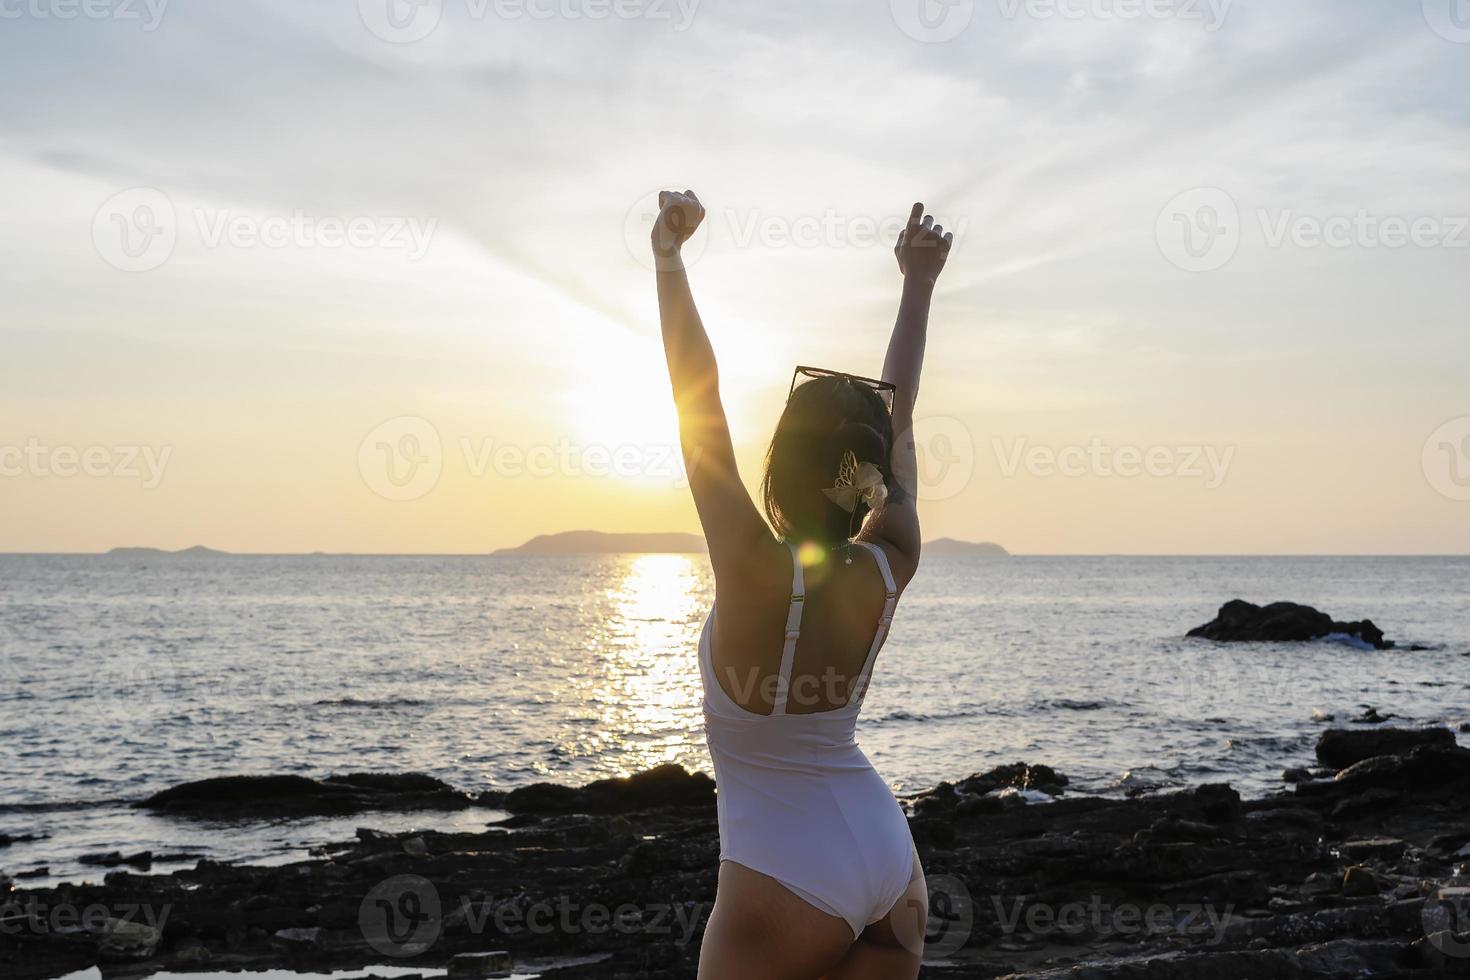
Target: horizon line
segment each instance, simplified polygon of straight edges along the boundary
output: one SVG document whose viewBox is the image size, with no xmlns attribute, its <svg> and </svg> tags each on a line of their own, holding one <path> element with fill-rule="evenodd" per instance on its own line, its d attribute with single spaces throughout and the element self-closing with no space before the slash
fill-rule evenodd
<svg viewBox="0 0 1470 980">
<path fill-rule="evenodd" d="M 1035 558 L 1470 558 L 1470 554 L 1451 552 L 1195 552 L 1188 553 L 1112 552 L 1009 552 L 1009 555 L 990 557 Z M 345 552 L 327 551 L 273 552 L 248 552 L 209 548 L 215 557 L 258 557 L 301 558 L 324 557 L 408 558 L 553 557 L 586 557 L 604 555 L 695 555 L 708 557 L 705 551 L 637 551 L 569 552 L 558 554 L 542 554 L 520 551 L 518 545 L 486 551 L 462 552 Z M 0 551 L 0 557 L 128 557 L 107 551 Z M 189 557 L 181 553 L 189 549 L 173 550 L 136 545 L 136 550 L 157 551 L 159 557 Z M 940 555 L 935 557 L 987 557 L 968 555 Z"/>
</svg>

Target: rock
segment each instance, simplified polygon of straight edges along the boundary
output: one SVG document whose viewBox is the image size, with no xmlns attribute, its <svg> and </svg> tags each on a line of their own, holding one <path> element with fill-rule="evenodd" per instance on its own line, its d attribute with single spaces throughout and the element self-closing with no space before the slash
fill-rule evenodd
<svg viewBox="0 0 1470 980">
<path fill-rule="evenodd" d="M 1282 776 L 1283 781 L 1289 783 L 1298 783 L 1307 781 L 1313 778 L 1311 773 L 1308 769 L 1302 768 L 1289 768 L 1283 771 Z"/>
<path fill-rule="evenodd" d="M 1331 811 L 1332 818 L 1336 820 L 1360 817 L 1367 814 L 1393 809 L 1399 804 L 1399 793 L 1393 790 L 1376 788 L 1343 799 L 1335 804 Z"/>
<path fill-rule="evenodd" d="M 1470 830 L 1462 830 L 1455 832 L 1437 835 L 1429 842 L 1427 849 L 1432 852 L 1443 856 L 1452 857 L 1465 856 L 1470 857 L 1470 853 L 1461 853 L 1470 851 Z"/>
<path fill-rule="evenodd" d="M 1453 733 L 1444 728 L 1411 729 L 1392 728 L 1370 731 L 1333 729 L 1324 732 L 1319 736 L 1315 750 L 1318 760 L 1324 765 L 1340 771 L 1361 761 L 1377 756 L 1401 754 L 1421 745 L 1452 746 L 1456 744 Z"/>
<path fill-rule="evenodd" d="M 84 854 L 78 858 L 78 863 L 89 866 L 114 867 L 125 865 L 144 870 L 151 868 L 153 856 L 151 851 L 140 852 L 126 857 L 116 850 L 111 852 Z"/>
<path fill-rule="evenodd" d="M 1314 872 L 1308 876 L 1301 888 L 1303 896 L 1316 896 L 1335 893 L 1339 890 L 1340 882 L 1338 878 L 1322 872 Z"/>
<path fill-rule="evenodd" d="M 512 970 L 512 957 L 509 951 L 492 951 L 488 952 L 462 953 L 454 956 L 448 962 L 447 976 L 459 980 L 469 980 L 507 974 Z"/>
<path fill-rule="evenodd" d="M 1384 889 L 1385 883 L 1381 877 L 1368 868 L 1360 865 L 1355 865 L 1347 869 L 1343 877 L 1341 889 L 1344 896 L 1351 897 L 1359 897 L 1376 896 Z"/>
<path fill-rule="evenodd" d="M 941 782 L 932 790 L 916 798 L 913 804 L 913 810 L 916 816 L 925 817 L 936 816 L 955 809 L 961 798 L 953 785 L 947 782 Z"/>
<path fill-rule="evenodd" d="M 316 780 L 294 775 L 219 777 L 182 784 L 153 795 L 135 806 L 177 815 L 218 819 L 252 819 L 318 815 L 335 815 L 381 810 L 461 809 L 470 806 L 470 798 L 439 780 L 420 774 L 389 774 L 359 773 Z"/>
<path fill-rule="evenodd" d="M 1376 708 L 1372 706 L 1366 706 L 1365 710 L 1359 717 L 1352 719 L 1352 723 L 1357 724 L 1380 724 L 1398 716 L 1391 713 L 1387 714 L 1380 714 Z"/>
<path fill-rule="evenodd" d="M 323 949 L 327 946 L 325 930 L 318 927 L 303 928 L 297 927 L 278 930 L 272 936 L 272 941 L 289 948 L 306 949 Z"/>
<path fill-rule="evenodd" d="M 211 961 L 212 955 L 209 949 L 201 944 L 193 943 L 180 946 L 174 955 L 173 962 L 174 966 L 184 968 L 204 966 Z"/>
<path fill-rule="evenodd" d="M 1343 842 L 1337 847 L 1339 853 L 1347 860 L 1358 862 L 1376 859 L 1388 861 L 1396 860 L 1404 854 L 1407 846 L 1405 841 L 1394 838 L 1371 838 Z"/>
<path fill-rule="evenodd" d="M 1404 754 L 1371 757 L 1342 770 L 1326 785 L 1340 791 L 1360 791 L 1379 788 L 1403 791 L 1421 790 L 1429 792 L 1464 783 L 1470 776 L 1470 751 L 1456 746 L 1446 748 L 1439 745 L 1421 745 Z M 1323 783 L 1299 785 L 1298 792 L 1309 791 Z"/>
<path fill-rule="evenodd" d="M 954 812 L 957 817 L 968 818 L 998 813 L 1006 808 L 1006 802 L 995 796 L 981 796 L 977 797 L 964 797 L 955 807 Z"/>
<path fill-rule="evenodd" d="M 1375 649 L 1391 649 L 1394 645 L 1385 639 L 1382 632 L 1369 620 L 1347 623 L 1335 621 L 1328 615 L 1308 606 L 1286 602 L 1273 603 L 1263 607 L 1236 598 L 1221 607 L 1215 620 L 1189 631 L 1188 636 L 1224 642 L 1305 642 L 1339 635 L 1357 640 Z"/>
<path fill-rule="evenodd" d="M 713 807 L 715 802 L 715 782 L 704 773 L 690 773 L 677 764 L 667 764 L 626 778 L 602 779 L 578 788 L 542 783 L 516 789 L 506 795 L 503 807 L 514 813 L 579 813 L 600 814 L 626 812 L 657 807 Z"/>
<path fill-rule="evenodd" d="M 113 918 L 108 918 L 98 932 L 97 956 L 103 962 L 126 962 L 146 960 L 152 957 L 162 939 L 162 933 L 157 929 L 142 923 Z"/>
<path fill-rule="evenodd" d="M 1126 771 L 1109 785 L 1110 789 L 1121 790 L 1131 799 L 1177 787 L 1180 783 L 1175 777 L 1154 767 L 1146 766 Z"/>
<path fill-rule="evenodd" d="M 962 793 L 976 795 L 986 794 L 1003 788 L 1040 791 L 1050 796 L 1058 796 L 1069 783 L 1069 778 L 1046 765 L 1030 765 L 1022 762 L 999 766 L 985 773 L 972 775 L 956 784 L 955 788 Z"/>
<path fill-rule="evenodd" d="M 1426 980 L 1455 975 L 1449 968 L 1433 972 L 1422 936 L 1444 934 L 1470 920 L 1452 891 L 1470 853 L 1470 749 L 1420 744 L 1405 754 L 1373 756 L 1327 778 L 1246 802 L 1224 784 L 1132 798 L 1073 794 L 1012 806 L 998 794 L 1040 793 L 1026 786 L 1064 782 L 1056 772 L 1037 766 L 1004 767 L 914 796 L 914 844 L 930 877 L 932 925 L 965 922 L 965 945 L 924 966 L 932 980 L 998 975 L 1012 969 L 1063 980 L 1241 980 L 1244 977 L 1414 976 Z M 523 818 L 518 829 L 364 831 L 324 847 L 309 860 L 270 866 L 201 861 L 194 869 L 146 875 L 111 872 L 101 885 L 38 887 L 12 896 L 21 904 L 33 897 L 47 907 L 125 907 L 170 911 L 152 961 L 124 972 L 305 971 L 370 980 L 362 912 L 393 908 L 399 926 L 438 915 L 430 963 L 405 964 L 412 971 L 446 966 L 457 955 L 504 948 L 524 970 L 551 980 L 689 980 L 696 975 L 701 933 L 718 877 L 719 835 L 714 807 L 698 802 L 709 780 L 676 770 L 562 790 L 552 797 L 563 810 Z M 0 977 L 27 980 L 62 976 L 97 964 L 94 943 L 64 933 L 41 941 L 13 942 L 0 930 Z M 468 978 L 501 965 L 466 963 L 453 973 Z M 554 959 L 558 965 L 525 970 L 524 963 Z M 377 890 L 402 878 L 403 894 Z M 605 910 L 601 918 L 580 918 L 582 910 Z"/>
</svg>

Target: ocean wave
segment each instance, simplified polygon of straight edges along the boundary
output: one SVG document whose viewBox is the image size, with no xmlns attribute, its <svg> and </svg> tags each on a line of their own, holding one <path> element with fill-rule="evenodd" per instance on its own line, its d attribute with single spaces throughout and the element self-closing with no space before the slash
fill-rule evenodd
<svg viewBox="0 0 1470 980">
<path fill-rule="evenodd" d="M 866 725 L 882 725 L 890 723 L 920 723 L 938 721 L 958 720 L 989 715 L 999 715 L 1007 712 L 986 708 L 973 708 L 947 712 L 924 712 L 902 709 L 864 719 L 862 723 Z"/>
<path fill-rule="evenodd" d="M 103 798 L 101 799 L 78 800 L 44 801 L 20 803 L 0 803 L 0 815 L 77 811 L 107 808 L 129 807 L 135 800 L 130 798 Z"/>
<path fill-rule="evenodd" d="M 977 706 L 949 711 L 924 712 L 911 709 L 897 709 L 884 714 L 864 717 L 864 724 L 915 723 L 962 720 L 979 717 L 1009 717 L 1049 711 L 1065 711 L 1084 712 L 1129 707 L 1122 703 L 1106 699 L 1084 699 L 1054 698 L 1031 702 L 1021 707 L 1010 707 L 993 705 Z"/>
<path fill-rule="evenodd" d="M 348 697 L 337 699 L 322 699 L 313 703 L 312 707 L 342 707 L 379 709 L 405 707 L 426 707 L 431 703 L 421 699 L 404 698 L 364 699 Z"/>
<path fill-rule="evenodd" d="M 1105 699 L 1095 700 L 1089 700 L 1062 698 L 1057 698 L 1034 702 L 1030 707 L 1034 710 L 1051 710 L 1092 711 L 1118 707 L 1127 707 L 1119 703 Z"/>
</svg>

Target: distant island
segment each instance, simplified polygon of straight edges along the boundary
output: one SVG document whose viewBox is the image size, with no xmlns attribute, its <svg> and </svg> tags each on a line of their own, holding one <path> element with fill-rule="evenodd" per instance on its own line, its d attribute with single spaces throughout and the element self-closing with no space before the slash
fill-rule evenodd
<svg viewBox="0 0 1470 980">
<path fill-rule="evenodd" d="M 501 549 L 493 553 L 499 555 L 575 555 L 598 554 L 703 554 L 707 550 L 703 536 L 684 533 L 608 533 L 593 531 L 572 531 L 563 533 L 537 536 L 519 547 Z M 944 538 L 925 543 L 924 548 L 925 555 L 956 556 L 1009 557 L 1009 552 L 1001 545 L 989 542 L 967 542 L 949 538 Z"/>
<path fill-rule="evenodd" d="M 195 546 L 189 548 L 173 551 L 148 547 L 116 547 L 105 553 L 109 556 L 128 557 L 136 558 L 145 557 L 207 557 L 226 556 L 230 553 L 201 546 Z"/>
<path fill-rule="evenodd" d="M 550 555 L 623 554 L 701 554 L 707 552 L 703 536 L 684 533 L 608 533 L 592 531 L 572 531 L 556 534 L 538 536 L 518 547 L 498 550 L 493 554 Z"/>
<path fill-rule="evenodd" d="M 1009 557 L 1010 553 L 1001 545 L 990 542 L 968 542 L 950 538 L 941 538 L 923 544 L 923 551 L 926 556 L 969 556 L 992 557 Z"/>
</svg>

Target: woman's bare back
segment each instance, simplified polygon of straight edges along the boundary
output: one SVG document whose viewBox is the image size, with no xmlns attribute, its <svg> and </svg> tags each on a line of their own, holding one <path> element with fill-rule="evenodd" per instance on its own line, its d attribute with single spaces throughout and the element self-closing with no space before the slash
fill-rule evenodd
<svg viewBox="0 0 1470 980">
<path fill-rule="evenodd" d="M 817 713 L 845 707 L 866 662 L 888 594 L 875 557 L 866 548 L 855 546 L 830 552 L 808 552 L 803 556 L 804 600 L 787 705 L 787 714 Z M 712 657 L 722 689 L 740 707 L 759 714 L 771 714 L 791 601 L 792 557 L 786 545 L 773 540 L 769 550 L 743 569 L 721 573 L 717 567 L 717 611 L 713 625 Z"/>
</svg>

